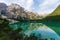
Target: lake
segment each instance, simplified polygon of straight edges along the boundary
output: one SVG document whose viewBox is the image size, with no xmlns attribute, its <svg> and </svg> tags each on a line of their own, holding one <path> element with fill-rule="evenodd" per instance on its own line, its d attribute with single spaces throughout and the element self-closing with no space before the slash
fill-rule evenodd
<svg viewBox="0 0 60 40">
<path fill-rule="evenodd" d="M 23 28 L 22 33 L 24 33 L 28 35 L 33 31 L 34 32 L 33 30 L 38 30 L 39 28 L 42 29 L 41 27 L 43 27 L 45 29 L 49 28 L 55 32 L 56 32 L 56 34 L 60 36 L 60 22 L 46 22 L 38 23 L 34 22 L 36 23 L 24 22 L 16 22 L 18 23 L 14 23 L 10 24 L 10 27 L 12 27 L 14 31 L 15 30 L 18 28 L 22 28 L 22 30 Z M 54 36 L 54 35 L 53 34 L 53 36 Z"/>
</svg>

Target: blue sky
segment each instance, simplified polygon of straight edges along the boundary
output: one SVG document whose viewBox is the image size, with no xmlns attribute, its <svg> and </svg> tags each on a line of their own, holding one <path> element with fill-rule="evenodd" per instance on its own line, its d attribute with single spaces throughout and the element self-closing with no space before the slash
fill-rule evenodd
<svg viewBox="0 0 60 40">
<path fill-rule="evenodd" d="M 55 10 L 58 5 L 60 4 L 60 0 L 0 0 L 0 4 L 2 2 L 7 4 L 8 5 L 12 4 L 13 3 L 19 4 L 19 5 L 23 7 L 27 10 L 35 12 L 38 12 L 40 14 L 46 14 L 50 13 L 54 10 Z"/>
</svg>

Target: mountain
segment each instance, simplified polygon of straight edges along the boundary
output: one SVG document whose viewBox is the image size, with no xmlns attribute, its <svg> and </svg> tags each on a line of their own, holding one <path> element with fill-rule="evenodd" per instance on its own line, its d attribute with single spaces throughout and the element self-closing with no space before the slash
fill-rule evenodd
<svg viewBox="0 0 60 40">
<path fill-rule="evenodd" d="M 24 8 L 23 8 L 17 4 L 10 4 L 12 5 L 8 6 L 6 16 L 9 18 L 17 18 L 21 13 L 22 15 L 22 13 L 24 10 Z"/>
<path fill-rule="evenodd" d="M 1 11 L 2 10 L 6 10 L 8 6 L 4 3 L 0 3 L 0 13 Z"/>
<path fill-rule="evenodd" d="M 1 14 L 5 16 L 9 19 L 13 19 L 20 20 L 33 20 L 38 18 L 39 17 L 38 13 L 31 12 L 24 9 L 24 8 L 17 4 L 12 4 L 8 6 L 6 10 L 2 10 L 1 13 Z"/>
<path fill-rule="evenodd" d="M 60 4 L 53 12 L 43 19 L 43 20 L 50 21 L 60 21 Z"/>
<path fill-rule="evenodd" d="M 55 16 L 60 15 L 60 5 L 49 15 L 50 16 Z"/>
</svg>

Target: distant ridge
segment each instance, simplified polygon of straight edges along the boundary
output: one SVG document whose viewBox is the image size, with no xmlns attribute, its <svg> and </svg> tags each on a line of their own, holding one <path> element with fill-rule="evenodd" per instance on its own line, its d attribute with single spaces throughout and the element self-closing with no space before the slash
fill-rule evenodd
<svg viewBox="0 0 60 40">
<path fill-rule="evenodd" d="M 49 15 L 50 16 L 55 16 L 60 15 L 60 5 Z"/>
<path fill-rule="evenodd" d="M 53 12 L 43 19 L 45 21 L 60 21 L 60 4 Z"/>
</svg>

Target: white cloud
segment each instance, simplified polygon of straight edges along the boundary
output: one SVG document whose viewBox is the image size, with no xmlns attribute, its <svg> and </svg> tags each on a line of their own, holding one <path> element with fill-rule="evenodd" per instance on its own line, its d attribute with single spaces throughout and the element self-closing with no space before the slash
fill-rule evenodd
<svg viewBox="0 0 60 40">
<path fill-rule="evenodd" d="M 46 6 L 54 4 L 58 2 L 60 0 L 46 0 L 39 6 Z"/>
<path fill-rule="evenodd" d="M 32 6 L 34 2 L 33 0 L 14 0 L 18 2 L 14 2 L 18 4 L 19 4 L 27 10 L 31 10 Z"/>
<path fill-rule="evenodd" d="M 21 0 L 23 1 L 19 0 L 21 1 L 19 2 L 24 4 L 22 6 L 26 8 L 24 9 L 31 10 L 31 8 L 33 4 L 34 1 L 32 0 Z"/>
<path fill-rule="evenodd" d="M 58 5 L 59 5 L 58 1 L 60 0 L 44 0 L 44 2 L 43 3 L 39 5 L 40 9 L 39 12 L 43 13 L 41 14 L 48 13 L 49 13 L 53 11 L 57 6 Z"/>
<path fill-rule="evenodd" d="M 42 4 L 41 2 L 39 6 L 40 8 L 37 9 L 39 10 L 35 11 L 39 13 L 39 14 L 50 13 L 51 12 L 57 7 L 58 3 L 59 0 L 44 0 Z M 34 7 L 32 7 L 34 2 L 34 0 L 21 0 L 21 3 L 23 3 L 23 7 L 25 7 L 25 9 L 30 10 L 34 11 L 31 9 L 34 9 Z M 53 9 L 52 6 L 55 6 Z M 42 0 L 40 0 L 40 1 L 41 1 Z M 38 4 L 37 3 L 37 5 L 38 5 Z M 37 8 L 37 7 L 36 6 L 36 8 Z M 52 8 L 49 8 L 50 7 Z M 35 8 L 35 10 L 36 10 L 36 9 Z"/>
<path fill-rule="evenodd" d="M 5 2 L 4 3 L 6 2 L 4 0 L 0 0 L 0 4 L 1 3 Z"/>
<path fill-rule="evenodd" d="M 51 12 L 57 7 L 58 3 L 59 0 L 44 0 L 42 4 L 41 2 L 39 6 L 40 8 L 37 9 L 39 10 L 35 11 L 42 14 L 46 13 L 50 13 Z M 34 0 L 22 0 L 21 3 L 23 2 L 23 4 L 24 2 L 23 7 L 25 7 L 25 9 L 30 10 L 34 9 L 34 7 L 32 7 L 34 2 Z M 55 6 L 53 9 L 52 6 Z M 42 0 L 40 0 L 40 1 L 41 1 Z M 37 5 L 38 5 L 38 4 L 37 3 Z M 37 8 L 37 7 L 36 6 L 36 8 Z M 50 7 L 52 8 L 49 8 Z M 36 9 L 35 8 L 35 10 L 36 10 Z"/>
<path fill-rule="evenodd" d="M 32 0 L 26 0 L 24 6 L 25 4 L 25 8 L 28 10 L 31 10 L 32 6 L 34 1 Z"/>
<path fill-rule="evenodd" d="M 5 2 L 2 0 L 0 0 L 0 2 Z"/>
<path fill-rule="evenodd" d="M 24 2 L 26 0 L 20 0 L 20 2 Z"/>
<path fill-rule="evenodd" d="M 14 0 L 12 1 L 12 0 L 0 0 L 0 2 L 2 2 L 8 4 L 8 5 L 12 3 L 16 3 L 25 8 L 26 10 L 30 10 L 31 11 L 31 10 L 40 13 L 40 14 L 49 13 L 52 12 L 57 7 L 57 5 L 59 5 L 60 4 L 60 1 L 59 0 L 37 0 L 37 1 L 42 1 L 42 3 L 39 2 L 39 4 L 37 4 L 37 2 L 36 3 L 34 3 L 35 2 L 35 0 Z M 35 4 L 37 4 L 37 6 L 35 7 Z M 34 6 L 32 7 L 32 6 Z M 59 1 L 59 2 L 58 1 Z M 40 5 L 39 5 L 40 4 Z M 34 10 L 33 10 L 34 9 Z"/>
</svg>

